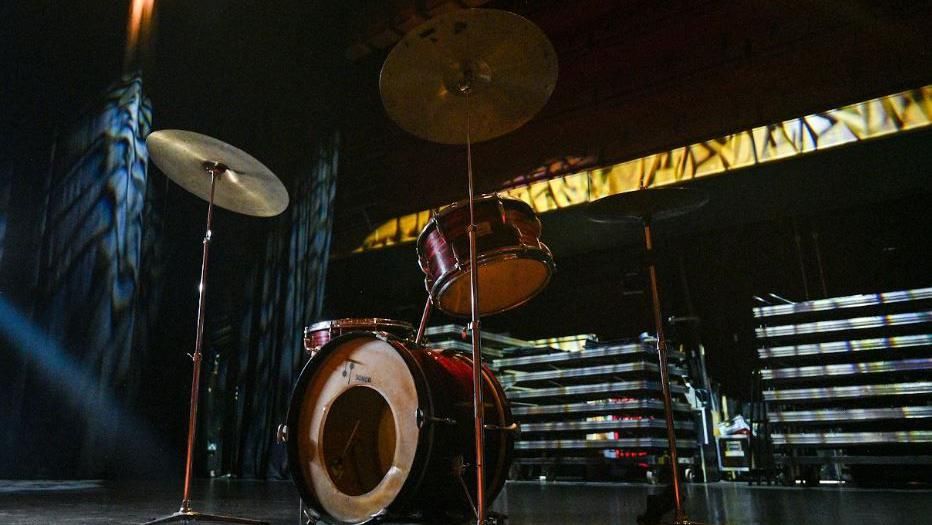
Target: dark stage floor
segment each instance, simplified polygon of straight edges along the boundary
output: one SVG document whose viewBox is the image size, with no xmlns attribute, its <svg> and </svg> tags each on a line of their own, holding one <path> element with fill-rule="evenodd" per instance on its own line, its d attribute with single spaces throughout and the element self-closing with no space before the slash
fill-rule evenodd
<svg viewBox="0 0 932 525">
<path fill-rule="evenodd" d="M 928 523 L 932 514 L 932 490 L 888 490 L 839 487 L 812 488 L 752 487 L 743 484 L 719 483 L 706 485 L 688 485 L 688 509 L 689 517 L 710 524 L 750 525 L 757 524 L 787 524 L 798 525 L 835 523 L 879 525 L 883 524 Z M 178 507 L 180 487 L 141 483 L 0 481 L 0 524 L 116 524 L 139 523 L 174 511 Z M 639 484 L 599 484 L 510 482 L 494 504 L 494 509 L 509 514 L 509 525 L 634 524 L 636 515 L 642 511 L 646 494 L 658 488 Z M 213 481 L 197 482 L 194 493 L 196 510 L 265 519 L 275 525 L 297 524 L 297 495 L 290 482 Z"/>
</svg>

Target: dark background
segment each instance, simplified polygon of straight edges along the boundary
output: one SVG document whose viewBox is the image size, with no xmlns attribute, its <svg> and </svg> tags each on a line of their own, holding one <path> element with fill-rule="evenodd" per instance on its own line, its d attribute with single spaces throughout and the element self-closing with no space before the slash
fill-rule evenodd
<svg viewBox="0 0 932 525">
<path fill-rule="evenodd" d="M 484 5 L 512 10 L 537 23 L 554 43 L 561 64 L 557 88 L 546 108 L 524 128 L 474 148 L 478 192 L 489 192 L 555 158 L 580 155 L 591 166 L 609 164 L 714 137 L 932 83 L 932 7 L 929 2 L 633 1 L 558 2 L 546 1 L 491 1 Z M 203 1 L 157 0 L 153 50 L 143 63 L 144 90 L 152 102 L 153 129 L 186 128 L 227 141 L 259 158 L 289 185 L 304 175 L 315 139 L 335 128 L 343 136 L 333 223 L 333 252 L 321 318 L 385 316 L 417 322 L 425 294 L 413 244 L 355 256 L 345 255 L 376 225 L 389 218 L 464 198 L 463 148 L 426 143 L 406 134 L 386 118 L 378 93 L 378 74 L 388 47 L 372 44 L 389 23 L 406 13 L 439 14 L 447 2 Z M 698 314 L 712 377 L 732 396 L 748 396 L 754 360 L 750 296 L 774 292 L 794 300 L 824 296 L 815 258 L 815 233 L 822 259 L 826 293 L 840 295 L 929 285 L 930 133 L 927 129 L 853 145 L 695 182 L 711 194 L 710 205 L 694 215 L 660 225 L 656 231 L 666 315 Z M 56 136 L 122 74 L 128 2 L 79 3 L 38 1 L 3 4 L 0 14 L 0 166 L 3 224 L 0 294 L 35 317 L 32 282 L 38 241 L 30 236 Z M 559 268 L 548 289 L 526 307 L 487 320 L 486 328 L 527 338 L 592 333 L 604 338 L 631 337 L 649 329 L 638 228 L 589 224 L 579 208 L 543 214 L 544 234 Z M 162 261 L 159 284 L 162 289 L 137 396 L 129 407 L 155 435 L 154 464 L 179 465 L 184 432 L 196 297 L 204 205 L 153 170 L 150 182 L 163 190 Z M 264 244 L 278 223 L 219 211 L 212 257 L 208 327 L 218 348 L 252 298 L 241 282 L 264 261 Z M 84 475 L 43 459 L 41 445 L 28 450 L 11 449 L 35 462 L 4 464 L 9 477 Z M 4 350 L 0 379 L 15 376 L 20 360 Z M 54 405 L 59 394 L 52 385 L 35 384 L 32 394 Z M 45 425 L 69 427 L 74 422 L 51 412 Z M 27 436 L 37 429 L 8 427 L 6 435 Z"/>
</svg>

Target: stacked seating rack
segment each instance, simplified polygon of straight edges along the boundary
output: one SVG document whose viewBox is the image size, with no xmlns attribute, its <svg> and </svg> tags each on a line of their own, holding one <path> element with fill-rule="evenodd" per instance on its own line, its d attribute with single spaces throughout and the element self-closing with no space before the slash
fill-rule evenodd
<svg viewBox="0 0 932 525">
<path fill-rule="evenodd" d="M 550 348 L 524 355 L 494 359 L 490 364 L 506 391 L 514 417 L 522 429 L 516 444 L 515 477 L 596 479 L 652 476 L 664 465 L 668 448 L 655 339 L 640 342 L 615 344 L 590 341 L 579 351 L 569 351 Z M 695 427 L 689 407 L 682 397 L 685 391 L 681 378 L 687 376 L 685 354 L 671 351 L 670 372 L 676 380 L 672 386 L 679 455 L 682 464 L 691 464 L 696 447 Z"/>
<path fill-rule="evenodd" d="M 932 287 L 912 290 L 848 296 L 755 308 L 762 394 L 766 409 L 766 424 L 777 463 L 783 465 L 786 481 L 817 481 L 823 471 L 822 465 L 845 465 L 854 478 L 869 471 L 860 469 L 859 465 L 932 465 L 932 379 Z"/>
</svg>

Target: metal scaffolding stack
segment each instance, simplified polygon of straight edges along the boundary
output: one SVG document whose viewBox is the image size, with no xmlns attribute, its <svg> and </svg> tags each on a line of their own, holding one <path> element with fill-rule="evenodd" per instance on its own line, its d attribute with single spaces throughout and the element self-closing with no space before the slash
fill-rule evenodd
<svg viewBox="0 0 932 525">
<path fill-rule="evenodd" d="M 548 349 L 535 347 L 527 341 L 520 339 L 487 331 L 483 331 L 481 335 L 483 358 L 488 359 L 500 358 L 509 355 L 527 355 L 544 353 Z M 427 328 L 425 332 L 432 348 L 455 350 L 470 353 L 472 349 L 467 328 L 461 325 L 449 324 Z"/>
<path fill-rule="evenodd" d="M 932 463 L 928 450 L 932 439 L 932 383 L 929 379 L 932 368 L 932 288 L 842 297 L 755 308 L 763 399 L 766 407 L 766 423 L 778 463 L 782 462 L 792 479 L 817 477 L 821 465 L 873 465 L 892 464 L 911 465 Z"/>
<path fill-rule="evenodd" d="M 515 466 L 524 477 L 535 473 L 549 477 L 575 472 L 577 477 L 592 478 L 618 474 L 621 470 L 642 474 L 659 468 L 667 445 L 655 339 L 637 343 L 607 344 L 588 341 L 585 347 L 577 351 L 543 349 L 544 353 L 494 359 L 492 366 L 506 391 L 515 420 L 520 423 L 521 433 L 516 444 Z M 680 400 L 685 388 L 676 380 L 672 386 L 675 397 L 674 406 L 681 463 L 691 464 L 695 445 L 695 430 L 689 406 Z M 686 377 L 685 356 L 679 352 L 671 352 L 670 372 L 674 378 Z"/>
</svg>

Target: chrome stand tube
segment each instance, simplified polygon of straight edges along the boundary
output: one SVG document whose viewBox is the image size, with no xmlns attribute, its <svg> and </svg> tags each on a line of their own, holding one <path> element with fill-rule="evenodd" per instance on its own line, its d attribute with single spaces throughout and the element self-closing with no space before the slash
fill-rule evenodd
<svg viewBox="0 0 932 525">
<path fill-rule="evenodd" d="M 484 406 L 481 385 L 481 369 L 482 365 L 481 344 L 481 324 L 479 312 L 478 257 L 477 250 L 477 226 L 475 222 L 474 205 L 474 186 L 469 125 L 468 88 L 465 92 L 466 104 L 466 124 L 467 168 L 469 211 L 469 223 L 468 231 L 470 266 L 471 312 L 471 321 L 470 325 L 472 337 L 474 426 L 475 441 L 477 494 L 476 501 L 476 516 L 478 525 L 484 525 L 486 518 L 486 509 L 484 467 Z"/>
<path fill-rule="evenodd" d="M 180 509 L 175 513 L 146 523 L 145 525 L 182 521 L 200 521 L 234 523 L 249 525 L 269 525 L 264 521 L 228 516 L 203 513 L 192 510 L 190 496 L 194 448 L 196 433 L 200 376 L 207 290 L 207 275 L 209 248 L 212 235 L 213 203 L 216 183 L 227 168 L 223 164 L 205 162 L 204 168 L 211 176 L 211 185 L 208 206 L 206 232 L 203 240 L 202 259 L 200 274 L 195 349 L 192 355 L 193 366 L 188 425 L 187 447 L 183 496 Z"/>
<path fill-rule="evenodd" d="M 645 217 L 643 221 L 651 295 L 652 310 L 657 338 L 660 374 L 666 424 L 667 438 L 671 464 L 672 484 L 675 506 L 674 525 L 680 525 L 690 523 L 683 509 L 675 431 L 674 424 L 666 343 L 663 328 L 660 298 L 657 280 L 654 256 L 650 217 Z"/>
</svg>

